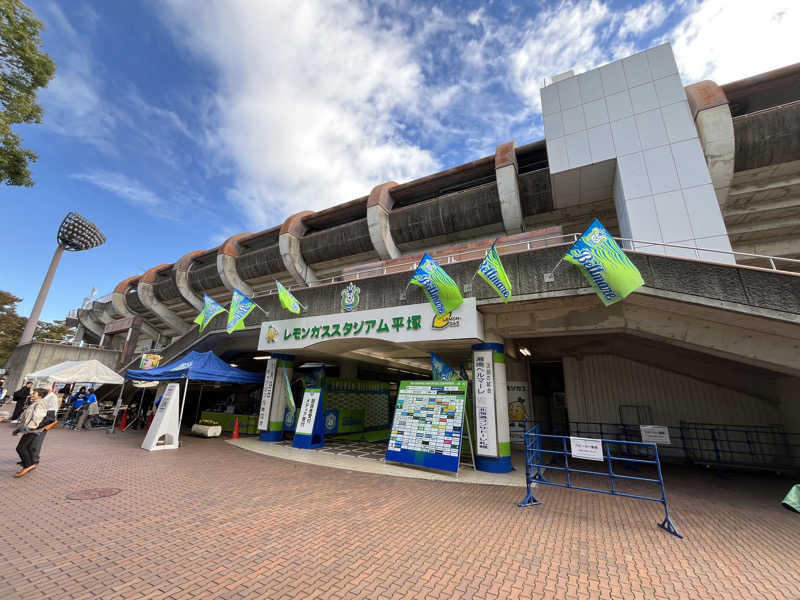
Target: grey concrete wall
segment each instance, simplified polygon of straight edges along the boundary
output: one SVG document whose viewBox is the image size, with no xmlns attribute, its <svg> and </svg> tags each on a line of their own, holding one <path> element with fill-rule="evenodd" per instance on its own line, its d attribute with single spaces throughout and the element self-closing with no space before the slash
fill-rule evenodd
<svg viewBox="0 0 800 600">
<path fill-rule="evenodd" d="M 26 374 L 52 366 L 65 361 L 76 360 L 88 360 L 95 359 L 115 370 L 120 357 L 120 351 L 47 343 L 34 341 L 30 344 L 17 348 L 11 355 L 6 363 L 7 375 L 7 384 L 12 391 L 20 387 Z"/>
<path fill-rule="evenodd" d="M 735 171 L 743 171 L 775 164 L 800 160 L 800 101 L 783 106 L 734 118 L 735 149 Z"/>
</svg>

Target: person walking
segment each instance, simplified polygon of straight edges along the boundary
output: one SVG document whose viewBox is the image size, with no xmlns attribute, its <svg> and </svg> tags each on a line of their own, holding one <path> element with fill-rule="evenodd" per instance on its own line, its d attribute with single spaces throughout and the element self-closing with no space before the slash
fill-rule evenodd
<svg viewBox="0 0 800 600">
<path fill-rule="evenodd" d="M 46 395 L 45 400 L 47 407 L 47 412 L 45 417 L 39 425 L 41 431 L 31 445 L 32 460 L 34 465 L 38 465 L 39 463 L 41 449 L 48 430 L 56 423 L 60 403 L 58 397 L 55 393 L 51 392 Z"/>
<path fill-rule="evenodd" d="M 20 416 L 24 409 L 30 395 L 33 384 L 33 382 L 29 381 L 27 383 L 13 394 L 13 399 L 16 403 L 10 422 L 13 423 L 18 423 Z"/>
<path fill-rule="evenodd" d="M 48 391 L 44 388 L 36 388 L 31 395 L 31 403 L 21 414 L 19 420 L 19 427 L 13 431 L 12 435 L 23 434 L 17 446 L 16 450 L 21 460 L 21 468 L 14 477 L 21 477 L 37 467 L 33 460 L 32 447 L 39 435 L 36 431 L 47 414 L 47 405 L 45 401 Z"/>
<path fill-rule="evenodd" d="M 80 430 L 83 429 L 84 425 L 88 423 L 88 429 L 93 429 L 92 421 L 92 417 L 99 414 L 99 408 L 96 397 L 94 393 L 94 388 L 89 388 L 85 406 L 78 421 L 76 429 Z"/>
</svg>

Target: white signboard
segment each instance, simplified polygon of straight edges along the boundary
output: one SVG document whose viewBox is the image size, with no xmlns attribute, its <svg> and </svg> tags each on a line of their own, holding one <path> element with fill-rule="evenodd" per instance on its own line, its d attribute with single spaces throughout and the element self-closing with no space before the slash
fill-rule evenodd
<svg viewBox="0 0 800 600">
<path fill-rule="evenodd" d="M 465 298 L 463 304 L 447 316 L 435 319 L 436 315 L 429 303 L 385 308 L 381 309 L 296 318 L 269 322 L 262 322 L 258 345 L 259 350 L 274 351 L 300 349 L 331 340 L 364 339 L 382 339 L 399 343 L 462 339 L 483 339 L 483 325 L 481 315 L 477 311 L 475 298 Z"/>
<path fill-rule="evenodd" d="M 477 454 L 481 456 L 498 457 L 497 431 L 495 411 L 495 388 L 493 365 L 493 350 L 488 350 L 473 351 L 473 383 L 475 404 L 476 420 Z"/>
<path fill-rule="evenodd" d="M 602 441 L 598 439 L 575 437 L 570 436 L 571 453 L 574 458 L 578 458 L 599 461 L 604 461 L 602 445 Z"/>
<path fill-rule="evenodd" d="M 306 388 L 295 432 L 301 434 L 312 435 L 316 415 L 321 392 L 321 388 Z"/>
<path fill-rule="evenodd" d="M 649 442 L 664 445 L 671 445 L 668 427 L 664 426 L 648 425 L 640 425 L 641 438 L 643 442 Z"/>
<path fill-rule="evenodd" d="M 180 425 L 179 418 L 180 384 L 170 382 L 167 386 L 149 429 L 141 447 L 149 451 L 168 449 L 175 449 L 179 447 L 179 431 Z M 163 443 L 159 443 L 163 437 Z"/>
<path fill-rule="evenodd" d="M 269 359 L 266 368 L 259 415 L 258 424 L 257 426 L 259 431 L 265 431 L 269 430 L 269 425 L 271 405 L 273 394 L 276 370 L 277 366 L 277 359 Z"/>
</svg>

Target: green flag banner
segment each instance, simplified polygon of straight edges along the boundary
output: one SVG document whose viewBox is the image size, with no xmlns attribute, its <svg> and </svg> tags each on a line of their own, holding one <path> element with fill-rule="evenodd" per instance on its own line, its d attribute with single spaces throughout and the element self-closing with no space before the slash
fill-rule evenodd
<svg viewBox="0 0 800 600">
<path fill-rule="evenodd" d="M 595 219 L 562 259 L 578 266 L 604 304 L 608 306 L 622 300 L 644 284 L 641 274 L 599 220 Z"/>
<path fill-rule="evenodd" d="M 512 291 L 511 284 L 498 254 L 495 243 L 494 243 L 481 264 L 478 268 L 477 272 L 497 293 L 507 303 L 511 297 Z"/>
<path fill-rule="evenodd" d="M 254 301 L 237 289 L 234 289 L 229 310 L 228 320 L 226 330 L 229 335 L 237 330 L 244 328 L 244 319 L 255 309 L 256 305 Z"/>
<path fill-rule="evenodd" d="M 194 323 L 198 324 L 200 332 L 202 332 L 212 319 L 218 314 L 226 310 L 212 298 L 205 294 L 204 293 L 203 306 L 201 311 L 194 320 Z"/>
<path fill-rule="evenodd" d="M 422 259 L 412 278 L 409 283 L 422 287 L 438 317 L 448 313 L 459 307 L 463 302 L 463 298 L 456 283 L 438 264 L 427 252 Z"/>
<path fill-rule="evenodd" d="M 300 314 L 300 302 L 292 295 L 290 291 L 283 286 L 279 281 L 275 280 L 281 305 L 285 309 L 295 314 Z"/>
</svg>

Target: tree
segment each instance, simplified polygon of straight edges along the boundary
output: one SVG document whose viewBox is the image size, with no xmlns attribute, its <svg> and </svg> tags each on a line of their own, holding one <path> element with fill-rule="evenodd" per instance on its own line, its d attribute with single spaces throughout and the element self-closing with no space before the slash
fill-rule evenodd
<svg viewBox="0 0 800 600">
<path fill-rule="evenodd" d="M 0 366 L 4 365 L 6 361 L 16 346 L 28 319 L 17 314 L 16 305 L 21 299 L 8 292 L 0 290 Z M 54 340 L 58 341 L 70 339 L 75 335 L 75 328 L 66 324 L 63 320 L 57 320 L 51 323 L 40 321 L 33 336 L 35 340 Z"/>
<path fill-rule="evenodd" d="M 33 182 L 28 165 L 39 157 L 31 150 L 21 147 L 21 138 L 12 131 L 12 125 L 23 123 L 40 123 L 43 113 L 42 107 L 36 103 L 36 92 L 47 85 L 55 73 L 55 66 L 49 55 L 40 50 L 41 41 L 39 35 L 43 25 L 34 15 L 33 11 L 20 0 L 0 0 L 0 181 L 9 185 L 33 186 Z"/>
</svg>

